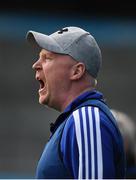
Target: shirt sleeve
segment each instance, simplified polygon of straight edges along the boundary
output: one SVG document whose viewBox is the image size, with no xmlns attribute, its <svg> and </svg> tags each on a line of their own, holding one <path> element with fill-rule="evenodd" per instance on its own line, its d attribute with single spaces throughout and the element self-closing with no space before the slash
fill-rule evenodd
<svg viewBox="0 0 136 180">
<path fill-rule="evenodd" d="M 93 179 L 100 178 L 98 179 L 107 178 L 114 178 L 115 176 L 114 158 L 113 151 L 113 142 L 112 137 L 108 128 L 101 123 L 101 116 L 98 108 L 96 107 L 83 107 L 79 109 L 75 111 L 74 111 L 67 121 L 62 135 L 61 144 L 61 150 L 64 163 L 71 173 L 72 176 L 76 179 Z"/>
</svg>

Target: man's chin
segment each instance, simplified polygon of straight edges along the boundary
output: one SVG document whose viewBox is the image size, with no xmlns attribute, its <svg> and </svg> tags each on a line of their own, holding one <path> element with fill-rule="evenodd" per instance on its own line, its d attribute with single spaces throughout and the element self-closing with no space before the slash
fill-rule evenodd
<svg viewBox="0 0 136 180">
<path fill-rule="evenodd" d="M 39 103 L 42 105 L 47 105 L 47 103 L 46 98 L 40 98 L 39 96 Z"/>
</svg>

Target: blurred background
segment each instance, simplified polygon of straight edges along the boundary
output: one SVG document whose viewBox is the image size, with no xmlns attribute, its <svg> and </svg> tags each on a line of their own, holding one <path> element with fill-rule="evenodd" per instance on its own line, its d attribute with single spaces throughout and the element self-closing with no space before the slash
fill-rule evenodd
<svg viewBox="0 0 136 180">
<path fill-rule="evenodd" d="M 112 1 L 105 0 L 101 1 L 97 0 L 88 2 L 86 0 L 82 1 L 74 0 L 60 0 L 56 1 L 48 0 L 40 0 L 36 1 L 32 0 L 1 0 L 0 7 L 0 178 L 34 178 L 36 166 L 45 144 L 49 136 L 49 124 L 55 120 L 59 113 L 54 110 L 39 105 L 37 92 L 39 85 L 35 80 L 35 76 L 33 70 L 31 69 L 32 63 L 36 60 L 37 55 L 26 42 L 25 37 L 28 30 L 33 30 L 48 34 L 53 33 L 53 32 L 66 26 L 78 26 L 90 32 L 96 39 L 102 51 L 103 59 L 103 65 L 98 78 L 98 90 L 104 93 L 106 100 L 110 107 L 126 113 L 136 122 L 136 56 L 136 6 L 134 5 L 134 1 Z"/>
</svg>

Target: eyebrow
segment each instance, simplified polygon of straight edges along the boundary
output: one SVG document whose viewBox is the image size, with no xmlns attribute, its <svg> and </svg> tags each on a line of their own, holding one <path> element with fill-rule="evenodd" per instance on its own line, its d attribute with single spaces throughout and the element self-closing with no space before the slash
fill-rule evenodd
<svg viewBox="0 0 136 180">
<path fill-rule="evenodd" d="M 45 52 L 43 55 L 42 50 L 39 54 L 39 56 L 45 55 L 46 57 L 50 57 L 50 58 L 54 57 L 54 54 L 51 52 Z"/>
</svg>

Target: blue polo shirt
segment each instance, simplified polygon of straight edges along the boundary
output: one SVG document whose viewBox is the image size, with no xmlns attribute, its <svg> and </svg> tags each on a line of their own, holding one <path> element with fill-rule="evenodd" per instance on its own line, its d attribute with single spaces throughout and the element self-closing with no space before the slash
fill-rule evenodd
<svg viewBox="0 0 136 180">
<path fill-rule="evenodd" d="M 55 123 L 51 128 L 50 144 L 55 150 L 55 141 L 51 140 L 57 136 L 59 131 L 57 132 L 62 123 L 64 126 L 59 135 L 60 141 L 57 145 L 60 151 L 55 156 L 51 155 L 51 152 L 48 152 L 48 156 L 56 157 L 57 155 L 57 160 L 53 161 L 53 158 L 51 161 L 60 164 L 58 168 L 58 174 L 62 173 L 66 170 L 70 176 L 75 179 L 90 179 L 117 178 L 122 179 L 125 175 L 124 152 L 122 138 L 119 130 L 113 116 L 112 115 L 109 108 L 105 104 L 102 93 L 95 91 L 89 91 L 84 93 L 79 96 L 72 102 L 68 106 L 64 111 L 57 119 Z M 50 170 L 50 164 L 47 169 L 46 167 L 51 159 L 46 157 L 46 150 L 44 150 L 43 154 L 39 162 L 37 170 L 37 178 L 51 178 L 44 175 L 44 168 L 52 172 L 51 174 L 56 173 L 53 177 L 57 178 L 63 177 L 64 179 L 68 177 L 57 175 L 57 164 L 54 169 Z M 93 105 L 85 102 L 89 100 L 95 100 Z M 95 101 L 99 101 L 103 105 L 99 107 Z"/>
</svg>

